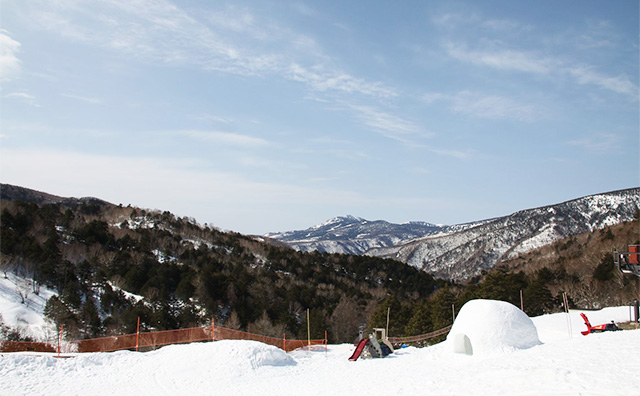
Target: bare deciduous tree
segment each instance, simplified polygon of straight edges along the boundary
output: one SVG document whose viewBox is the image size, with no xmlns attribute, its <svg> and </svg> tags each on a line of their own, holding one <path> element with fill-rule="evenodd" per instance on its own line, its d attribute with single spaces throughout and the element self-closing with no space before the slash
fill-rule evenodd
<svg viewBox="0 0 640 396">
<path fill-rule="evenodd" d="M 2 270 L 5 279 L 8 279 L 8 272 L 12 270 L 13 269 L 15 265 L 14 263 L 9 256 L 5 255 L 0 255 L 0 267 Z"/>
<path fill-rule="evenodd" d="M 224 324 L 224 327 L 235 330 L 239 330 L 241 327 L 241 323 L 237 314 L 236 311 L 232 311 L 228 318 L 227 319 Z"/>
<path fill-rule="evenodd" d="M 265 310 L 260 318 L 256 322 L 250 323 L 247 327 L 247 331 L 251 333 L 265 336 L 278 338 L 282 337 L 286 327 L 282 324 L 273 324 L 267 314 Z"/>
</svg>

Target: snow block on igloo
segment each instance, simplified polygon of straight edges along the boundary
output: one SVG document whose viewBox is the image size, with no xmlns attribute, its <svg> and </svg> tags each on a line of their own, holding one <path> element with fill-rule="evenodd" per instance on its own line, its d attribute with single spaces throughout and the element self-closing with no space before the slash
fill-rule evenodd
<svg viewBox="0 0 640 396">
<path fill-rule="evenodd" d="M 462 307 L 447 337 L 447 341 L 451 346 L 454 352 L 471 355 L 476 354 L 486 354 L 497 352 L 511 351 L 517 349 L 525 349 L 540 344 L 536 328 L 532 321 L 522 310 L 507 302 L 492 300 L 471 300 Z"/>
</svg>

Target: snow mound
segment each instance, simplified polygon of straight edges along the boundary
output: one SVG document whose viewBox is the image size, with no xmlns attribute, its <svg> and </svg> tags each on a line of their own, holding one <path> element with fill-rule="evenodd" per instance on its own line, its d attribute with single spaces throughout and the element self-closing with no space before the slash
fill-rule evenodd
<svg viewBox="0 0 640 396">
<path fill-rule="evenodd" d="M 250 371 L 266 366 L 283 366 L 296 365 L 295 360 L 282 350 L 276 347 L 255 341 L 239 340 L 222 340 L 211 343 L 201 344 L 197 343 L 185 345 L 173 345 L 164 347 L 155 352 L 157 358 L 164 360 L 173 365 L 206 365 L 210 367 L 217 366 L 224 369 L 237 372 Z"/>
<path fill-rule="evenodd" d="M 480 355 L 528 348 L 541 344 L 536 328 L 532 320 L 522 311 L 510 303 L 492 300 L 471 300 L 462 307 L 446 340 L 456 353 L 464 353 L 470 355 Z"/>
</svg>

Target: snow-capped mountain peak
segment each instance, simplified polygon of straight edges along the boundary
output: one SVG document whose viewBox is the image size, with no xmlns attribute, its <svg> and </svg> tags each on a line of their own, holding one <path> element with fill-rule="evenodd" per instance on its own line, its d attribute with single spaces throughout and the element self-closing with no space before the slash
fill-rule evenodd
<svg viewBox="0 0 640 396">
<path fill-rule="evenodd" d="M 503 217 L 449 226 L 438 225 L 417 221 L 400 224 L 395 224 L 380 220 L 372 221 L 353 216 L 336 217 L 306 230 L 267 234 L 268 237 L 280 240 L 298 250 L 307 251 L 315 250 L 332 253 L 363 254 L 392 258 L 424 270 L 438 277 L 457 280 L 466 280 L 493 266 L 500 261 L 574 235 L 592 231 L 633 219 L 640 207 L 640 187 L 589 196 L 553 205 L 519 211 Z"/>
<path fill-rule="evenodd" d="M 372 248 L 392 246 L 402 242 L 439 232 L 443 228 L 426 222 L 410 222 L 402 224 L 396 224 L 381 220 L 370 220 L 350 215 L 333 218 L 307 229 L 280 233 L 270 233 L 265 236 L 288 244 L 298 250 L 305 251 L 311 251 L 315 250 L 332 253 L 361 254 Z"/>
</svg>

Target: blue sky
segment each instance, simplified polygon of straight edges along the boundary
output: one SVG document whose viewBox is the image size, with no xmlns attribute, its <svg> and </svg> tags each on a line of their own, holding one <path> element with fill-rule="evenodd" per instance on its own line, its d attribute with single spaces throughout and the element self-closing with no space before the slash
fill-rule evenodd
<svg viewBox="0 0 640 396">
<path fill-rule="evenodd" d="M 111 202 L 165 210 L 222 228 L 247 234 L 307 228 L 331 217 L 347 214 L 396 222 L 418 220 L 451 225 L 489 218 L 597 193 L 640 186 L 639 137 L 639 1 L 569 1 L 278 1 L 58 0 L 2 1 L 0 40 L 0 181 L 66 196 L 96 196 Z"/>
</svg>

